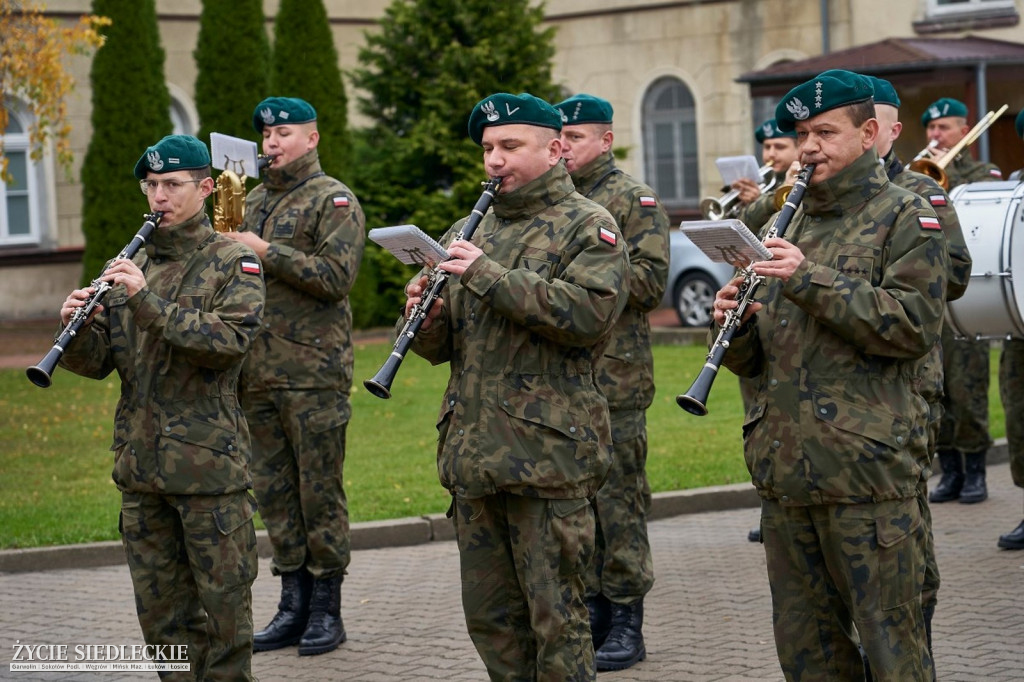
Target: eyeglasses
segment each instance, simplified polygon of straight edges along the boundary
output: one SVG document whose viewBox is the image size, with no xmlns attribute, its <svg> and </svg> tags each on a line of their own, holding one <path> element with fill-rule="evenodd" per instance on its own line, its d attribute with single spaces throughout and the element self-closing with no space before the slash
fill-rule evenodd
<svg viewBox="0 0 1024 682">
<path fill-rule="evenodd" d="M 169 196 L 173 196 L 177 194 L 181 191 L 185 184 L 192 183 L 200 183 L 202 180 L 189 180 L 170 179 L 166 180 L 140 180 L 140 186 L 142 193 L 148 196 L 154 195 L 159 187 L 163 188 L 165 195 Z"/>
</svg>

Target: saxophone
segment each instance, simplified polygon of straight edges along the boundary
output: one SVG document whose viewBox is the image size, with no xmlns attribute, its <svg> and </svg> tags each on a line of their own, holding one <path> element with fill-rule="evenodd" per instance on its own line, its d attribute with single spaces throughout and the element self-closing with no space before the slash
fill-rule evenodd
<svg viewBox="0 0 1024 682">
<path fill-rule="evenodd" d="M 214 197 L 213 226 L 216 232 L 231 232 L 236 231 L 243 221 L 245 210 L 245 201 L 247 193 L 245 189 L 245 184 L 248 179 L 243 170 L 240 175 L 231 170 L 224 169 L 218 176 L 215 183 Z M 273 162 L 276 156 L 262 155 L 257 158 L 257 174 Z"/>
</svg>

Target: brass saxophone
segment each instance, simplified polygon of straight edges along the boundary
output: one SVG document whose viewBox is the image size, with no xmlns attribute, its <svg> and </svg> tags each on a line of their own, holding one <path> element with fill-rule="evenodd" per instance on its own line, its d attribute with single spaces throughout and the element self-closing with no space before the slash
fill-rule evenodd
<svg viewBox="0 0 1024 682">
<path fill-rule="evenodd" d="M 216 232 L 231 232 L 236 231 L 243 221 L 245 210 L 245 201 L 247 193 L 245 189 L 245 184 L 248 179 L 243 170 L 240 175 L 231 170 L 224 169 L 218 176 L 215 183 L 214 197 L 213 226 Z M 274 161 L 275 156 L 262 155 L 257 158 L 257 174 Z"/>
</svg>

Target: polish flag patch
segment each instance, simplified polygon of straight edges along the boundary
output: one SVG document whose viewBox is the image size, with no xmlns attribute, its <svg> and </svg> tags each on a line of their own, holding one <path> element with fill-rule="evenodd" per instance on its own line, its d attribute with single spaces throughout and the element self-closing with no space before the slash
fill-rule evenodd
<svg viewBox="0 0 1024 682">
<path fill-rule="evenodd" d="M 335 196 L 333 199 L 333 203 L 336 208 L 341 207 L 349 207 L 349 197 L 342 195 L 340 196 Z"/>
<path fill-rule="evenodd" d="M 1002 172 L 998 169 L 994 168 L 989 170 L 990 177 L 991 176 L 995 178 L 1002 179 L 1003 177 Z"/>
<path fill-rule="evenodd" d="M 655 198 L 650 196 L 642 196 L 639 198 L 639 202 L 642 207 L 653 207 L 657 205 L 657 202 Z"/>
<path fill-rule="evenodd" d="M 241 269 L 243 273 L 252 274 L 260 274 L 261 270 L 261 266 L 259 262 L 251 259 L 243 259 L 241 262 Z"/>
<path fill-rule="evenodd" d="M 947 200 L 945 196 L 941 194 L 934 194 L 927 197 L 932 206 L 941 207 L 947 206 Z"/>
<path fill-rule="evenodd" d="M 617 242 L 617 238 L 615 232 L 606 228 L 600 228 L 599 233 L 599 238 L 603 241 L 612 245 L 615 245 Z"/>
<path fill-rule="evenodd" d="M 931 217 L 926 217 L 922 216 L 918 218 L 920 225 L 923 229 L 932 230 L 941 230 L 940 224 L 937 218 Z"/>
</svg>

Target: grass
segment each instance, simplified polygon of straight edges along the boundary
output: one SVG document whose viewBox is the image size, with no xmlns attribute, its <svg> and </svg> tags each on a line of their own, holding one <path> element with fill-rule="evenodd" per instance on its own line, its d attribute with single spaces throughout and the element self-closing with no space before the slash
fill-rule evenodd
<svg viewBox="0 0 1024 682">
<path fill-rule="evenodd" d="M 120 390 L 116 376 L 100 382 L 81 378 L 58 368 L 51 388 L 43 390 L 31 385 L 21 369 L 0 371 L 0 529 L 0 548 L 30 547 L 117 539 L 119 495 L 109 476 L 113 459 L 109 450 L 114 406 Z M 371 343 L 356 345 L 352 420 L 348 428 L 345 482 L 352 522 L 405 517 L 446 511 L 450 496 L 438 483 L 435 464 L 437 412 L 448 372 L 447 366 L 431 367 L 419 357 L 409 356 L 398 373 L 389 400 L 376 399 L 363 389 L 362 380 L 373 375 L 390 352 L 391 344 Z M 685 413 L 675 405 L 675 395 L 686 390 L 702 364 L 705 350 L 697 346 L 656 346 L 655 361 L 658 394 L 647 414 L 649 439 L 648 474 L 654 492 L 748 481 L 740 441 L 741 403 L 736 379 L 726 372 L 717 380 L 709 400 L 710 415 L 700 418 Z M 991 427 L 994 438 L 1005 434 L 997 387 L 998 354 L 992 354 Z"/>
</svg>

